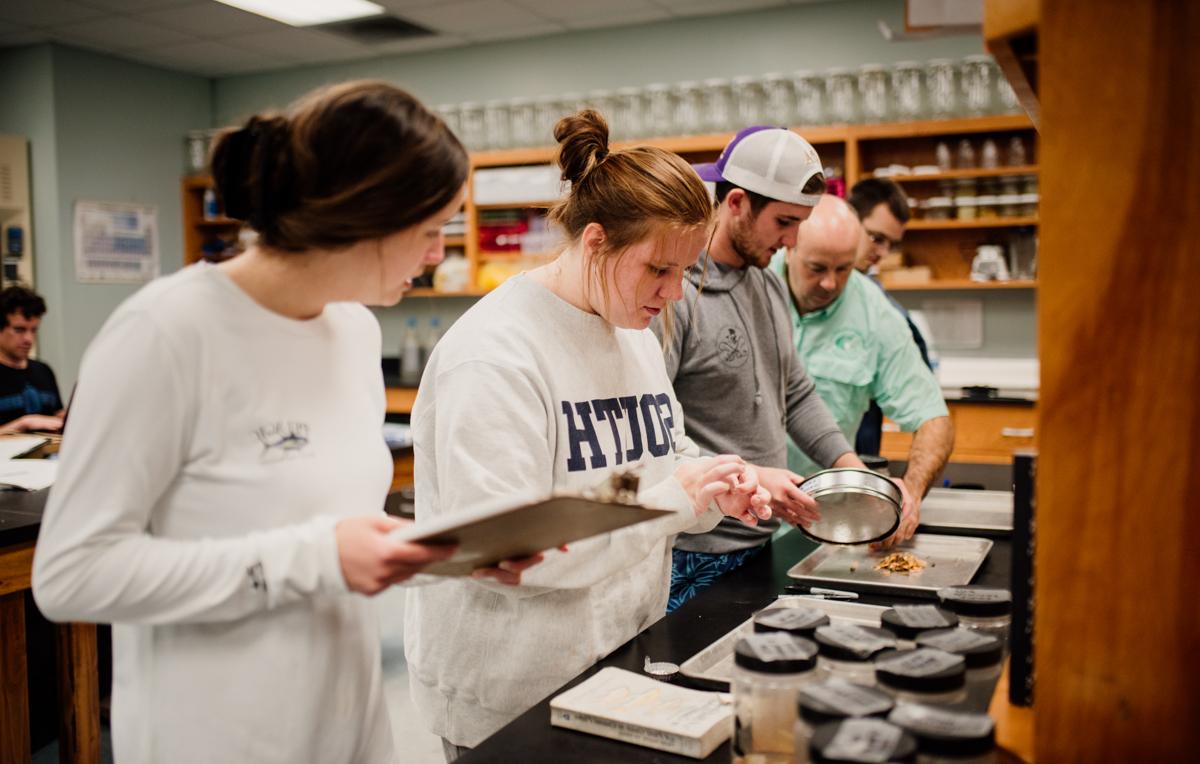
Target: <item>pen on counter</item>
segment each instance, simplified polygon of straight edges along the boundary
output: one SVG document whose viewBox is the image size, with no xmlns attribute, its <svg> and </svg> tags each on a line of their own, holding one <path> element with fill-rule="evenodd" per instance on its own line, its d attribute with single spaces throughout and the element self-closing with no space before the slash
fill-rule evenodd
<svg viewBox="0 0 1200 764">
<path fill-rule="evenodd" d="M 855 600 L 860 596 L 855 592 L 817 587 L 799 584 L 789 584 L 785 586 L 785 592 L 789 594 L 797 594 L 833 600 Z"/>
</svg>

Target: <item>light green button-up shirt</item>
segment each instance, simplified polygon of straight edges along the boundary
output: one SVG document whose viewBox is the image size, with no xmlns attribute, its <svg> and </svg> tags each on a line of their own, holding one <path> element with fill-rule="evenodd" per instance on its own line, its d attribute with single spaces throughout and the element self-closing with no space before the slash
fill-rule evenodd
<svg viewBox="0 0 1200 764">
<path fill-rule="evenodd" d="M 820 395 L 849 441 L 853 444 L 862 419 L 872 399 L 877 401 L 882 411 L 905 431 L 915 431 L 924 421 L 949 414 L 939 386 L 931 372 L 924 364 L 904 317 L 889 301 L 886 295 L 864 275 L 855 270 L 839 298 L 825 308 L 801 315 L 792 300 L 789 304 L 796 345 L 807 372 L 813 380 Z M 804 476 L 821 469 L 788 439 L 788 467 Z M 787 283 L 785 252 L 780 251 L 770 266 Z"/>
</svg>

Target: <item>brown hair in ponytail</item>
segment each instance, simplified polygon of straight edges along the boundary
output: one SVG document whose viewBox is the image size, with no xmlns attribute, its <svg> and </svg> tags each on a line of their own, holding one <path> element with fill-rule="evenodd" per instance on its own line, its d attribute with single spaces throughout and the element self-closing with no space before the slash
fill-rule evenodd
<svg viewBox="0 0 1200 764">
<path fill-rule="evenodd" d="M 588 264 L 606 295 L 607 275 L 603 261 L 609 257 L 619 259 L 628 248 L 655 235 L 667 235 L 668 231 L 704 228 L 712 224 L 713 206 L 708 191 L 692 167 L 676 154 L 654 147 L 636 147 L 610 152 L 608 144 L 609 131 L 605 119 L 592 109 L 562 118 L 555 127 L 554 135 L 559 144 L 557 162 L 562 171 L 561 179 L 570 183 L 570 193 L 549 210 L 549 221 L 562 227 L 572 242 L 577 242 L 590 222 L 597 222 L 605 231 L 605 257 Z M 670 334 L 671 310 L 663 312 L 666 335 Z"/>
<path fill-rule="evenodd" d="M 272 249 L 293 252 L 313 248 L 341 249 L 365 239 L 380 238 L 421 222 L 453 200 L 467 177 L 468 160 L 464 148 L 443 122 L 406 91 L 380 81 L 356 81 L 325 87 L 302 97 L 283 114 L 266 113 L 252 117 L 240 128 L 227 130 L 216 139 L 210 161 L 212 174 L 227 215 L 242 220 L 258 231 L 264 244 Z"/>
</svg>

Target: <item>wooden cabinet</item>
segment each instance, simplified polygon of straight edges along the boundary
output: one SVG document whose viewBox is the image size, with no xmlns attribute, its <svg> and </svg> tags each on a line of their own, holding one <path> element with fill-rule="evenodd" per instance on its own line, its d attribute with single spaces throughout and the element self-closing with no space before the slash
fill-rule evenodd
<svg viewBox="0 0 1200 764">
<path fill-rule="evenodd" d="M 189 265 L 203 259 L 221 259 L 219 253 L 235 247 L 243 222 L 219 215 L 206 217 L 204 209 L 204 193 L 213 187 L 212 179 L 207 176 L 189 176 L 182 179 L 181 194 L 184 237 L 183 265 Z"/>
<path fill-rule="evenodd" d="M 955 445 L 950 461 L 962 463 L 1010 464 L 1014 450 L 1033 447 L 1036 443 L 1037 413 L 1035 404 L 955 401 L 947 404 L 955 430 Z M 882 455 L 892 460 L 906 460 L 912 443 L 912 433 L 901 433 L 895 423 L 885 419 L 881 448 Z"/>
</svg>

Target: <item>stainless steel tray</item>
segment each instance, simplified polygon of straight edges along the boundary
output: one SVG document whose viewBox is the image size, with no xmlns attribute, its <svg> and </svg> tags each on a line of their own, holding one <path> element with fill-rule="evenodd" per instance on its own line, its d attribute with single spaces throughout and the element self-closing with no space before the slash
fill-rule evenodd
<svg viewBox="0 0 1200 764">
<path fill-rule="evenodd" d="M 1008 491 L 985 491 L 933 488 L 922 502 L 920 513 L 920 528 L 928 530 L 971 530 L 995 533 L 1011 533 L 1013 528 L 1013 494 Z"/>
<path fill-rule="evenodd" d="M 728 692 L 733 669 L 733 651 L 737 639 L 753 632 L 753 617 L 732 630 L 680 665 L 680 672 L 691 684 L 700 688 Z M 840 601 L 818 599 L 801 595 L 793 596 L 784 595 L 766 609 L 806 606 L 815 608 L 828 614 L 832 623 L 850 623 L 876 627 L 880 627 L 880 615 L 887 607 Z"/>
<path fill-rule="evenodd" d="M 912 539 L 889 550 L 870 551 L 868 547 L 823 545 L 789 569 L 788 576 L 810 583 L 838 588 L 926 597 L 934 597 L 939 588 L 968 584 L 983 563 L 994 543 L 989 539 L 961 536 L 917 534 Z M 924 570 L 908 573 L 898 573 L 876 570 L 877 561 L 893 551 L 909 552 L 928 563 Z"/>
</svg>

